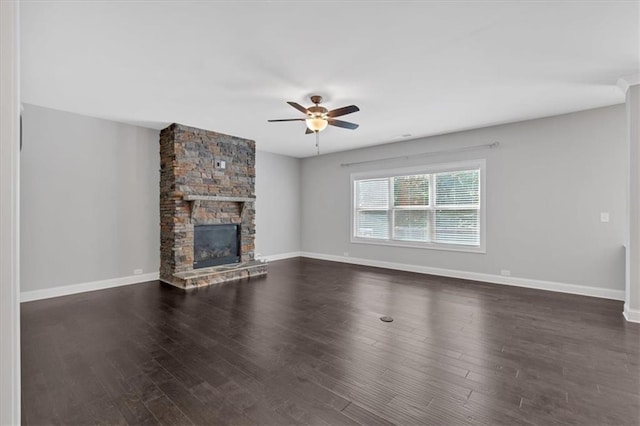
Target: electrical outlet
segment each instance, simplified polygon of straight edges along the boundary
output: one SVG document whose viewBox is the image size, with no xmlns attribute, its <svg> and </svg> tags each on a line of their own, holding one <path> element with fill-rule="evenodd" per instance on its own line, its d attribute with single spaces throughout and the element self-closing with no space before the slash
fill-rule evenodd
<svg viewBox="0 0 640 426">
<path fill-rule="evenodd" d="M 143 273 L 143 269 L 135 269 L 133 272 L 134 275 L 139 275 Z"/>
<path fill-rule="evenodd" d="M 221 169 L 225 169 L 226 167 L 226 161 L 224 160 L 216 160 L 215 163 L 215 167 Z"/>
<path fill-rule="evenodd" d="M 511 276 L 511 271 L 509 270 L 504 269 L 502 270 L 501 271 L 501 275 L 504 276 Z"/>
<path fill-rule="evenodd" d="M 610 221 L 610 216 L 608 212 L 601 212 L 600 214 L 600 218 L 601 222 L 606 223 Z"/>
</svg>

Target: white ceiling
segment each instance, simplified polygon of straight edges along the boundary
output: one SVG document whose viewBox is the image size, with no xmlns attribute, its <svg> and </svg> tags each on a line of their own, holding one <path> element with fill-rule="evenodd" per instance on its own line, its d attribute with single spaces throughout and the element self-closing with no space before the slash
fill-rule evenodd
<svg viewBox="0 0 640 426">
<path fill-rule="evenodd" d="M 356 103 L 362 111 L 341 118 L 361 124 L 356 131 L 330 127 L 319 135 L 324 153 L 396 141 L 408 134 L 413 138 L 576 111 L 624 102 L 623 94 L 616 86 L 617 78 L 640 71 L 640 5 L 638 1 L 568 2 L 513 2 L 326 1 L 227 1 L 205 2 L 153 1 L 21 2 L 22 100 L 26 103 L 157 128 L 176 122 L 256 140 L 258 149 L 300 157 L 315 155 L 314 135 L 304 135 L 304 122 L 266 123 L 269 118 L 300 118 L 300 113 L 284 103 L 291 100 L 309 107 L 309 94 L 322 94 L 329 109 Z"/>
</svg>

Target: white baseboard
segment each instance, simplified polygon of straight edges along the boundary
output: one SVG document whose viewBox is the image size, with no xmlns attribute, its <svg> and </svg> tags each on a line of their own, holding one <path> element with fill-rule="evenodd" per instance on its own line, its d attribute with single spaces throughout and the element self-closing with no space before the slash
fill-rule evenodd
<svg viewBox="0 0 640 426">
<path fill-rule="evenodd" d="M 62 286 L 39 290 L 21 292 L 20 297 L 20 303 L 50 298 L 115 287 L 140 283 L 159 279 L 159 272 L 137 275 L 98 281 Z M 301 252 L 291 252 L 273 255 L 263 256 L 259 257 L 268 261 L 274 261 L 298 257 L 301 257 Z"/>
<path fill-rule="evenodd" d="M 506 285 L 596 297 L 617 300 L 625 300 L 625 290 L 615 290 L 598 287 L 583 286 L 579 285 L 497 275 L 414 265 L 317 253 L 307 252 L 290 252 L 275 255 L 261 256 L 268 261 L 274 261 L 298 257 L 303 257 L 345 263 L 442 276 Z M 21 302 L 26 302 L 103 289 L 151 281 L 159 279 L 159 272 L 145 274 L 57 287 L 46 289 L 22 292 L 20 296 Z M 640 310 L 628 309 L 626 305 L 623 314 L 628 321 L 640 322 Z"/>
<path fill-rule="evenodd" d="M 623 313 L 624 316 L 627 321 L 632 322 L 640 323 L 640 310 L 636 309 L 632 309 L 628 307 L 627 303 L 625 303 Z"/>
<path fill-rule="evenodd" d="M 478 281 L 490 283 L 544 290 L 558 292 L 617 300 L 625 300 L 625 290 L 616 290 L 599 287 L 594 287 L 571 284 L 514 277 L 447 269 L 414 265 L 332 255 L 308 252 L 301 252 L 302 257 L 346 263 L 419 273 Z"/>
<path fill-rule="evenodd" d="M 273 255 L 261 256 L 261 259 L 264 259 L 268 261 L 274 261 L 281 260 L 298 257 L 302 257 L 302 252 L 297 251 L 299 252 L 292 252 L 277 254 Z"/>
<path fill-rule="evenodd" d="M 85 292 L 110 288 L 140 283 L 159 279 L 159 271 L 153 273 L 143 274 L 104 280 L 56 287 L 45 289 L 21 292 L 20 297 L 21 303 L 26 302 L 62 296 Z"/>
</svg>

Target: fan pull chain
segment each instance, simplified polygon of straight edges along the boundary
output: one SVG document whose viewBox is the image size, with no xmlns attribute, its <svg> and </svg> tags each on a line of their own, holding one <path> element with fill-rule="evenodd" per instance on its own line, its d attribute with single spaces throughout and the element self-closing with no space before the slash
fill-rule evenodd
<svg viewBox="0 0 640 426">
<path fill-rule="evenodd" d="M 315 131 L 316 137 L 316 142 L 317 154 L 318 156 L 320 152 L 319 147 L 319 132 L 317 131 Z"/>
</svg>

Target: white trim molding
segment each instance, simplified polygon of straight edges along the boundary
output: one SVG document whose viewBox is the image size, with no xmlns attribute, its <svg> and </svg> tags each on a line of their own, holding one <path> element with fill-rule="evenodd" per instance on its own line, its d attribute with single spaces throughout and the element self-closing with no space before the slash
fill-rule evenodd
<svg viewBox="0 0 640 426">
<path fill-rule="evenodd" d="M 440 268 L 422 266 L 366 259 L 307 252 L 302 252 L 302 257 L 368 266 L 426 274 L 498 284 L 557 292 L 624 301 L 625 295 L 625 290 L 616 290 L 599 287 L 584 286 L 580 285 L 539 280 L 481 273 Z"/>
<path fill-rule="evenodd" d="M 159 280 L 159 272 L 129 276 L 104 280 L 54 287 L 45 289 L 22 292 L 20 295 L 20 302 L 22 303 L 51 298 L 104 289 L 141 283 L 151 281 Z M 274 261 L 300 257 L 302 256 L 302 252 L 290 252 L 264 256 L 255 256 L 259 259 L 264 259 L 268 261 Z"/>
<path fill-rule="evenodd" d="M 266 260 L 270 262 L 273 261 L 283 260 L 286 259 L 298 257 L 302 257 L 302 252 L 297 251 L 299 252 L 291 252 L 272 255 L 260 256 L 257 258 Z"/>
<path fill-rule="evenodd" d="M 640 73 L 624 76 L 622 77 L 617 80 L 617 85 L 623 93 L 626 93 L 629 87 L 632 86 L 640 84 Z"/>
<path fill-rule="evenodd" d="M 110 279 L 69 285 L 53 287 L 52 288 L 22 292 L 20 296 L 21 303 L 63 296 L 92 291 L 105 289 L 122 286 L 136 284 L 151 281 L 159 280 L 159 272 L 136 275 Z"/>
<path fill-rule="evenodd" d="M 623 315 L 627 321 L 632 322 L 640 323 L 640 310 L 634 309 L 629 308 L 627 303 L 625 303 L 624 306 Z"/>
<path fill-rule="evenodd" d="M 0 0 L 0 94 L 0 175 L 0 359 L 0 425 L 20 425 L 21 414 L 20 325 L 20 309 L 19 300 L 20 278 L 19 236 L 20 204 L 19 179 L 20 173 L 19 148 L 20 92 L 20 67 L 19 12 L 20 2 Z"/>
</svg>

